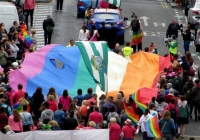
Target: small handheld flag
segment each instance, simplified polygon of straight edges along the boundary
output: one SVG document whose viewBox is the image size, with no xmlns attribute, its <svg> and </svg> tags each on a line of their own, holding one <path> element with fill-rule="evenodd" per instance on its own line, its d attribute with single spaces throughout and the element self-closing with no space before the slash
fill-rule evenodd
<svg viewBox="0 0 200 140">
<path fill-rule="evenodd" d="M 155 116 L 153 117 L 147 121 L 145 123 L 146 130 L 148 137 L 161 138 L 162 135 L 158 124 L 158 118 L 159 117 Z"/>
<path fill-rule="evenodd" d="M 28 34 L 24 24 L 22 24 L 21 27 L 22 32 L 25 39 L 25 41 L 29 48 L 30 47 L 32 47 L 30 46 L 34 44 L 34 43 L 30 36 Z"/>
<path fill-rule="evenodd" d="M 135 110 L 132 110 L 129 108 L 128 107 L 124 101 L 123 104 L 127 117 L 132 120 L 135 124 L 137 124 L 140 118 L 139 115 L 138 115 L 133 111 Z"/>
</svg>

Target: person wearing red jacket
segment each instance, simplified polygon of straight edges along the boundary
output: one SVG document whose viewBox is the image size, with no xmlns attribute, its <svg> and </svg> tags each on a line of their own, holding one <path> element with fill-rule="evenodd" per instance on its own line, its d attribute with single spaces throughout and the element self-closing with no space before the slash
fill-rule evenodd
<svg viewBox="0 0 200 140">
<path fill-rule="evenodd" d="M 35 0 L 25 0 L 24 3 L 24 11 L 25 9 L 24 14 L 26 17 L 26 25 L 28 25 L 28 19 L 30 13 L 31 21 L 30 23 L 32 28 L 33 24 L 33 16 L 35 5 Z"/>
<path fill-rule="evenodd" d="M 57 109 L 58 111 L 58 105 L 56 101 L 54 100 L 54 96 L 53 95 L 49 95 L 49 100 L 47 101 L 49 104 L 49 109 L 53 111 L 54 113 Z"/>
</svg>

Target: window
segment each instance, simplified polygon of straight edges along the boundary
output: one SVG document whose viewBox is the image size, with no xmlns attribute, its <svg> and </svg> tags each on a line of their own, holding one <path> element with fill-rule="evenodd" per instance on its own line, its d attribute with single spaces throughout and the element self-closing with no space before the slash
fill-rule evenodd
<svg viewBox="0 0 200 140">
<path fill-rule="evenodd" d="M 98 13 L 94 14 L 93 18 L 99 20 L 119 20 L 120 19 L 118 14 L 110 13 Z"/>
</svg>

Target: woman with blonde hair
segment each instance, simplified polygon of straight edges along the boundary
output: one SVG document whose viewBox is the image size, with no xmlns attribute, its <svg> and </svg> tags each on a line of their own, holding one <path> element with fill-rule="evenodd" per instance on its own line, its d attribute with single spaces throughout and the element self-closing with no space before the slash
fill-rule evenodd
<svg viewBox="0 0 200 140">
<path fill-rule="evenodd" d="M 96 123 L 94 121 L 90 121 L 89 123 L 89 127 L 86 127 L 82 129 L 84 130 L 91 129 L 95 129 Z"/>
<path fill-rule="evenodd" d="M 8 124 L 11 128 L 11 130 L 12 130 L 16 133 L 23 132 L 22 119 L 20 115 L 16 109 L 13 109 L 12 114 L 9 118 L 8 120 Z"/>
<path fill-rule="evenodd" d="M 52 132 L 53 131 L 56 130 L 63 130 L 59 127 L 58 123 L 54 120 L 53 119 L 50 123 Z"/>
<path fill-rule="evenodd" d="M 54 100 L 54 96 L 53 95 L 49 95 L 49 98 L 47 102 L 49 103 L 49 109 L 53 111 L 54 113 L 57 109 L 58 111 L 58 105 L 56 101 Z"/>
<path fill-rule="evenodd" d="M 159 127 L 162 134 L 162 138 L 165 138 L 167 140 L 173 140 L 173 136 L 176 134 L 176 130 L 174 121 L 171 117 L 171 115 L 169 111 L 167 110 L 165 110 L 163 114 L 163 117 L 160 119 L 158 125 L 159 123 Z"/>
<path fill-rule="evenodd" d="M 49 99 L 49 95 L 53 95 L 54 97 L 54 99 L 57 103 L 58 101 L 58 97 L 56 93 L 55 88 L 51 87 L 49 90 L 49 91 L 47 95 L 47 101 Z"/>
<path fill-rule="evenodd" d="M 34 44 L 33 45 L 31 49 L 32 49 L 32 51 L 38 50 L 37 49 L 37 40 L 36 31 L 35 30 L 31 30 L 31 34 L 32 36 L 31 37 L 33 41 Z"/>
<path fill-rule="evenodd" d="M 88 104 L 87 100 L 83 100 L 82 102 L 82 106 L 80 108 L 80 119 L 85 121 L 84 127 L 85 126 L 87 126 L 88 121 L 88 117 L 87 112 L 88 108 L 87 104 Z"/>
</svg>

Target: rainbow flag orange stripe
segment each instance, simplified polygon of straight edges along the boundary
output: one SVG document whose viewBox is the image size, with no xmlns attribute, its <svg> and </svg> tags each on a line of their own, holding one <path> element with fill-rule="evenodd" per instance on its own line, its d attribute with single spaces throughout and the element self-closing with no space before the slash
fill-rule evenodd
<svg viewBox="0 0 200 140">
<path fill-rule="evenodd" d="M 154 117 L 153 117 L 147 121 L 146 122 L 145 124 L 146 130 L 148 137 L 161 138 L 162 135 L 158 124 L 158 117 L 156 116 Z"/>
<path fill-rule="evenodd" d="M 133 99 L 140 109 L 142 109 L 143 113 L 147 107 L 147 105 L 142 103 L 142 102 L 139 101 L 139 91 L 137 92 L 135 92 L 132 96 Z"/>
<path fill-rule="evenodd" d="M 138 115 L 134 112 L 135 111 L 130 109 L 130 107 L 129 109 L 125 102 L 123 102 L 123 105 L 126 113 L 129 119 L 130 119 L 134 122 L 133 123 L 137 124 L 140 118 L 139 115 Z"/>
</svg>

